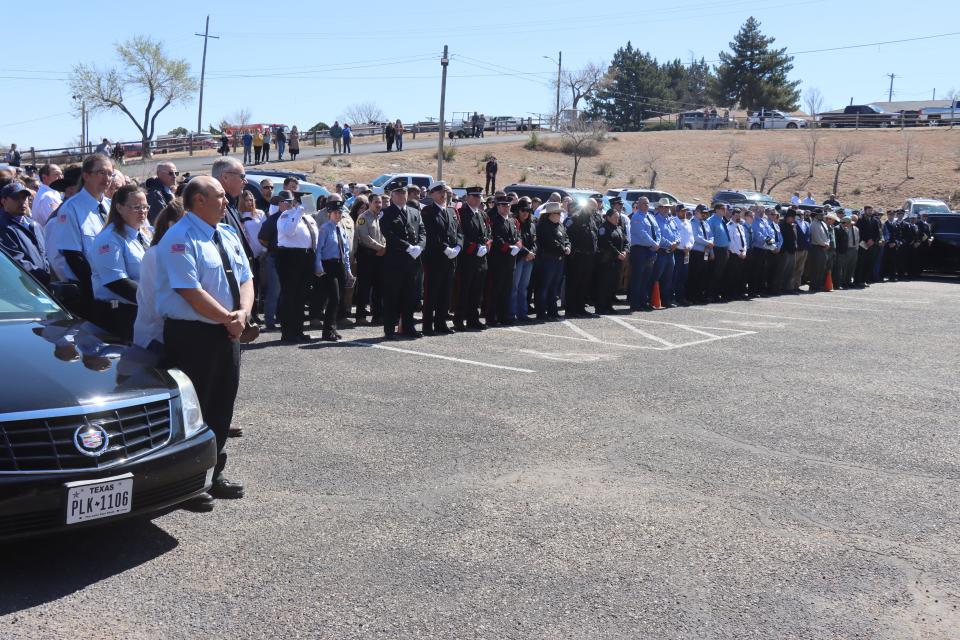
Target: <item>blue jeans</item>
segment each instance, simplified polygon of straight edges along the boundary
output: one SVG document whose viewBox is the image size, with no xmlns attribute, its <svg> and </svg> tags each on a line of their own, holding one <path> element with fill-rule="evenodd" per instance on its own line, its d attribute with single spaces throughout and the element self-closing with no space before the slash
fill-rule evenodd
<svg viewBox="0 0 960 640">
<path fill-rule="evenodd" d="M 513 285 L 510 300 L 510 318 L 514 320 L 518 318 L 523 318 L 527 317 L 527 293 L 533 269 L 534 262 L 520 258 L 517 262 L 514 270 Z"/>
<path fill-rule="evenodd" d="M 261 296 L 263 297 L 264 311 L 264 321 L 268 324 L 276 324 L 276 318 L 280 293 L 280 282 L 278 273 L 276 268 L 274 254 L 268 253 L 261 259 Z"/>
<path fill-rule="evenodd" d="M 403 145 L 403 135 L 398 133 L 395 137 L 395 142 L 396 150 L 398 151 L 402 151 Z"/>
<path fill-rule="evenodd" d="M 680 251 L 674 254 L 675 258 L 673 275 L 672 290 L 673 298 L 664 301 L 678 303 L 686 301 L 686 292 L 689 264 L 684 261 L 684 252 Z"/>
<path fill-rule="evenodd" d="M 670 253 L 658 253 L 655 261 L 653 277 L 651 279 L 651 289 L 655 280 L 659 284 L 661 300 L 661 304 L 669 304 L 672 296 L 672 282 L 674 263 L 674 254 Z"/>
<path fill-rule="evenodd" d="M 549 256 L 536 259 L 539 281 L 536 300 L 538 317 L 557 316 L 559 312 L 557 302 L 561 280 L 564 272 L 564 259 L 560 257 Z"/>
<path fill-rule="evenodd" d="M 282 140 L 277 142 L 277 147 L 278 159 L 282 160 L 283 155 L 286 147 L 286 142 Z"/>
<path fill-rule="evenodd" d="M 629 256 L 631 269 L 628 297 L 631 309 L 635 310 L 649 303 L 650 294 L 653 278 L 653 269 L 657 256 L 656 252 L 647 247 L 633 245 Z"/>
</svg>

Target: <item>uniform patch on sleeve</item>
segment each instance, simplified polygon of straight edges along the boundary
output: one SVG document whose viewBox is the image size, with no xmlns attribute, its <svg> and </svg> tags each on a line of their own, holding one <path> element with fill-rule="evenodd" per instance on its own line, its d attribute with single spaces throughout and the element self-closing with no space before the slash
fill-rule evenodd
<svg viewBox="0 0 960 640">
<path fill-rule="evenodd" d="M 362 226 L 366 224 L 366 222 L 365 218 L 361 217 L 360 217 L 357 222 L 358 226 Z"/>
<path fill-rule="evenodd" d="M 108 253 L 112 250 L 109 244 L 104 244 L 99 247 L 98 252 L 99 254 L 103 255 Z"/>
<path fill-rule="evenodd" d="M 186 253 L 186 245 L 181 243 L 171 244 L 171 253 Z"/>
<path fill-rule="evenodd" d="M 66 214 L 60 214 L 58 217 L 58 221 L 61 222 L 66 222 L 67 218 Z"/>
</svg>

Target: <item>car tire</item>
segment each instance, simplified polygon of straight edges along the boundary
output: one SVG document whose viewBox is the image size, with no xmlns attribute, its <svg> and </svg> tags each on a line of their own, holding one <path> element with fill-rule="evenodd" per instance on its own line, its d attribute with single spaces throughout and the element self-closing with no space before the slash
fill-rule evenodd
<svg viewBox="0 0 960 640">
<path fill-rule="evenodd" d="M 794 122 L 788 122 L 786 126 L 787 129 L 796 129 L 798 128 L 798 124 Z"/>
<path fill-rule="evenodd" d="M 753 123 L 750 125 L 750 129 L 753 130 L 759 130 L 761 127 L 759 123 Z"/>
</svg>

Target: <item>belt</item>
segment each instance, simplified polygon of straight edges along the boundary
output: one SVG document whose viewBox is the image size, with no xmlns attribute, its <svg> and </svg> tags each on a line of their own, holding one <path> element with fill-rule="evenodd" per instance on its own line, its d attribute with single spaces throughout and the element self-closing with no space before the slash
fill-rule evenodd
<svg viewBox="0 0 960 640">
<path fill-rule="evenodd" d="M 653 251 L 657 250 L 653 247 L 639 244 L 633 244 L 632 243 L 631 248 L 635 247 L 652 251 Z"/>
<path fill-rule="evenodd" d="M 315 249 L 309 248 L 302 248 L 282 247 L 278 247 L 278 251 L 289 252 L 306 253 L 310 253 L 315 252 Z"/>
</svg>

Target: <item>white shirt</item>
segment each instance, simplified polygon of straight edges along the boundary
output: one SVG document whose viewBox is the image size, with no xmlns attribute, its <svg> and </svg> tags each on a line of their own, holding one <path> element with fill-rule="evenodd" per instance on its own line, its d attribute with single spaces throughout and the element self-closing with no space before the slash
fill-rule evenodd
<svg viewBox="0 0 960 640">
<path fill-rule="evenodd" d="M 319 233 L 316 221 L 311 215 L 304 215 L 304 210 L 301 205 L 280 214 L 277 224 L 278 237 L 277 241 L 278 247 L 285 248 L 316 249 Z"/>
<path fill-rule="evenodd" d="M 801 202 L 799 195 L 795 195 L 791 197 L 791 201 L 790 201 L 792 205 L 799 205 Z"/>
<path fill-rule="evenodd" d="M 133 330 L 133 343 L 145 349 L 154 341 L 163 343 L 163 317 L 157 312 L 155 295 L 157 279 L 157 246 L 152 246 L 146 252 L 140 266 L 140 278 L 137 293 L 137 313 Z"/>
<path fill-rule="evenodd" d="M 815 200 L 811 197 L 805 197 L 801 202 L 801 204 L 806 205 L 815 205 L 817 204 Z"/>
<path fill-rule="evenodd" d="M 694 236 L 691 221 L 688 219 L 683 219 L 675 218 L 675 221 L 679 236 L 679 241 L 678 250 L 691 250 L 694 244 Z"/>
<path fill-rule="evenodd" d="M 241 212 L 241 218 L 249 217 L 252 219 L 243 221 L 244 231 L 246 237 L 255 258 L 259 257 L 267 252 L 267 249 L 259 242 L 258 235 L 266 216 L 259 210 L 255 210 L 255 212 Z"/>
<path fill-rule="evenodd" d="M 746 249 L 744 245 L 745 239 L 743 229 L 738 223 L 728 220 L 727 223 L 727 228 L 730 233 L 729 253 L 733 254 L 746 255 Z"/>
<path fill-rule="evenodd" d="M 40 226 L 44 226 L 52 213 L 62 203 L 62 194 L 45 184 L 41 184 L 34 199 L 31 209 L 31 216 Z"/>
</svg>

